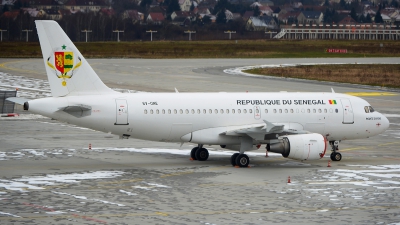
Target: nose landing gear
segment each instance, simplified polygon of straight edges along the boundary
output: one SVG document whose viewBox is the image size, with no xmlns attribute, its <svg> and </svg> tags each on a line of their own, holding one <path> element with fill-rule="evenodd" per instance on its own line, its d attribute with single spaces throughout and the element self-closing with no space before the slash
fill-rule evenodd
<svg viewBox="0 0 400 225">
<path fill-rule="evenodd" d="M 330 156 L 331 160 L 334 161 L 341 161 L 342 157 L 342 155 L 338 152 L 339 150 L 338 146 L 340 142 L 341 141 L 330 141 L 329 144 L 330 144 L 332 148 L 332 152 Z"/>
</svg>

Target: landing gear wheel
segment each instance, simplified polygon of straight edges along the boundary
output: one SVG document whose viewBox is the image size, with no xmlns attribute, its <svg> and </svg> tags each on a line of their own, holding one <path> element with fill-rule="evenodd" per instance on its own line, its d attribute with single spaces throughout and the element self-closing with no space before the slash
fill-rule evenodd
<svg viewBox="0 0 400 225">
<path fill-rule="evenodd" d="M 236 160 L 237 156 L 241 153 L 234 153 L 231 157 L 231 161 L 230 159 L 232 166 L 236 166 Z"/>
<path fill-rule="evenodd" d="M 235 161 L 237 166 L 242 167 L 248 167 L 249 163 L 249 157 L 245 154 L 239 154 L 236 158 L 236 160 Z"/>
<path fill-rule="evenodd" d="M 342 157 L 342 155 L 340 154 L 341 153 L 335 152 L 331 154 L 331 159 L 334 161 L 341 161 Z"/>
<path fill-rule="evenodd" d="M 199 148 L 201 149 L 197 149 L 195 153 L 195 156 L 197 160 L 202 161 L 206 161 L 208 159 L 209 155 L 209 154 L 208 150 L 204 148 Z"/>
<path fill-rule="evenodd" d="M 342 155 L 341 154 L 337 152 L 332 152 L 334 153 L 331 153 L 330 157 L 332 161 L 341 161 L 342 157 Z"/>
<path fill-rule="evenodd" d="M 190 154 L 191 158 L 191 159 L 196 160 L 197 160 L 196 155 L 195 155 L 197 150 L 200 148 L 196 147 L 192 149 Z"/>
</svg>

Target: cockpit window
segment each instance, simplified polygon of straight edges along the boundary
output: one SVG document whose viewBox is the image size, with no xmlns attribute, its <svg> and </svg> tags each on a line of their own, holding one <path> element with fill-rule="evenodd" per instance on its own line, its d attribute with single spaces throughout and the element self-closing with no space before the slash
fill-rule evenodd
<svg viewBox="0 0 400 225">
<path fill-rule="evenodd" d="M 370 105 L 369 108 L 369 109 L 371 113 L 375 111 Z"/>
<path fill-rule="evenodd" d="M 365 106 L 364 109 L 366 113 L 369 113 L 369 106 Z"/>
</svg>

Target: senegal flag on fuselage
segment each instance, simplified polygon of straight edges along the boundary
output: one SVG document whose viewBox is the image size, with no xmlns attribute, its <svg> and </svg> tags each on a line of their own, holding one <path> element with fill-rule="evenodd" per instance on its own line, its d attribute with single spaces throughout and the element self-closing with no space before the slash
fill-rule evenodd
<svg viewBox="0 0 400 225">
<path fill-rule="evenodd" d="M 337 104 L 336 100 L 329 100 L 329 104 Z"/>
<path fill-rule="evenodd" d="M 73 63 L 74 62 L 73 58 L 74 56 L 73 52 L 55 52 L 55 65 L 58 71 L 60 71 L 63 75 L 73 69 Z"/>
</svg>

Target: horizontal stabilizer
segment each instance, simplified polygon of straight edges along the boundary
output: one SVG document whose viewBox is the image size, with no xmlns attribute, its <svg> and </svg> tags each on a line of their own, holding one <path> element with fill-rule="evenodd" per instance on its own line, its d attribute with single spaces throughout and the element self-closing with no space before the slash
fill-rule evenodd
<svg viewBox="0 0 400 225">
<path fill-rule="evenodd" d="M 24 105 L 25 101 L 26 102 L 30 100 L 28 99 L 17 97 L 10 97 L 5 100 L 16 103 L 22 105 Z"/>
</svg>

